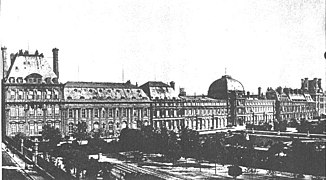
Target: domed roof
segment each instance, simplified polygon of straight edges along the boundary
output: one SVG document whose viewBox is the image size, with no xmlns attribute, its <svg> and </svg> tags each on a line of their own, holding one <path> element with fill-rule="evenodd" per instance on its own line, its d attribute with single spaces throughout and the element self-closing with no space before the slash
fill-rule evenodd
<svg viewBox="0 0 326 180">
<path fill-rule="evenodd" d="M 224 75 L 219 79 L 213 82 L 210 86 L 208 92 L 208 96 L 213 98 L 222 99 L 223 99 L 227 98 L 227 93 L 231 91 L 240 91 L 244 92 L 244 88 L 242 84 L 237 80 L 233 79 L 232 77 L 228 75 Z"/>
</svg>

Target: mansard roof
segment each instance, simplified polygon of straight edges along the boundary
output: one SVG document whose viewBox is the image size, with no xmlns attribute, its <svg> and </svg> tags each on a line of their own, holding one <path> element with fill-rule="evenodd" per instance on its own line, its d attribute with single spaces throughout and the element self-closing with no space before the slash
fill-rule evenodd
<svg viewBox="0 0 326 180">
<path fill-rule="evenodd" d="M 53 78 L 57 78 L 57 76 L 53 71 L 52 66 L 51 66 L 46 58 L 44 58 L 43 54 L 37 55 L 39 54 L 30 54 L 29 55 L 27 50 L 25 54 L 19 53 L 12 55 L 11 64 L 8 71 L 7 78 L 5 79 L 8 79 L 12 77 L 16 79 L 18 78 L 22 78 L 24 79 L 28 76 L 32 74 L 39 74 L 43 82 L 46 78 L 50 78 L 52 80 Z"/>
<path fill-rule="evenodd" d="M 95 100 L 114 101 L 118 100 L 135 101 L 149 101 L 148 97 L 141 88 L 131 84 L 129 81 L 126 83 L 121 83 L 99 82 L 86 82 L 70 81 L 65 84 L 64 93 L 65 99 L 70 100 Z"/>
</svg>

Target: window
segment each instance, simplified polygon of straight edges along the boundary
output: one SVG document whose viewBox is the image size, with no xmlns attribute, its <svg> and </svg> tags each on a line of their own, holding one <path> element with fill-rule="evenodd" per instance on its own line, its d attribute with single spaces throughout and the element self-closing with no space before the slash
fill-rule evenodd
<svg viewBox="0 0 326 180">
<path fill-rule="evenodd" d="M 69 133 L 72 133 L 73 131 L 73 123 L 69 123 L 68 125 L 68 129 Z"/>
<path fill-rule="evenodd" d="M 50 105 L 47 109 L 47 114 L 48 116 L 52 116 L 52 110 L 53 110 L 51 106 Z"/>
<path fill-rule="evenodd" d="M 24 117 L 25 115 L 24 107 L 22 106 L 20 106 L 19 109 L 19 115 L 20 117 Z"/>
<path fill-rule="evenodd" d="M 18 98 L 16 99 L 21 100 L 23 99 L 23 91 L 18 91 Z"/>
<path fill-rule="evenodd" d="M 97 113 L 99 113 L 98 110 L 99 109 L 94 109 L 94 117 L 98 118 L 99 116 L 99 114 Z"/>
<path fill-rule="evenodd" d="M 102 113 L 102 118 L 105 118 L 105 114 L 106 114 L 104 109 L 103 108 L 101 115 Z"/>
<path fill-rule="evenodd" d="M 113 115 L 113 110 L 111 109 L 109 109 L 109 117 L 112 117 Z"/>
<path fill-rule="evenodd" d="M 42 92 L 41 91 L 37 91 L 36 99 L 39 100 L 41 99 L 41 96 Z"/>
<path fill-rule="evenodd" d="M 127 110 L 126 109 L 122 109 L 123 115 L 123 117 L 126 117 L 126 112 Z"/>
<path fill-rule="evenodd" d="M 15 93 L 16 95 L 15 91 L 11 91 L 10 96 L 11 94 L 10 99 L 13 100 L 15 99 Z"/>
<path fill-rule="evenodd" d="M 34 135 L 35 132 L 34 128 L 34 124 L 30 124 L 29 127 L 29 131 L 30 135 Z"/>
<path fill-rule="evenodd" d="M 148 116 L 148 110 L 146 109 L 144 109 L 144 116 Z"/>
<path fill-rule="evenodd" d="M 119 117 L 119 110 L 117 110 L 116 113 L 116 117 Z"/>
<path fill-rule="evenodd" d="M 68 111 L 68 117 L 71 118 L 73 117 L 73 111 L 74 110 L 70 109 Z"/>
<path fill-rule="evenodd" d="M 86 110 L 84 109 L 82 109 L 82 118 L 85 118 L 86 116 Z"/>
<path fill-rule="evenodd" d="M 41 108 L 37 108 L 37 115 L 39 116 L 43 116 L 43 110 Z"/>
<path fill-rule="evenodd" d="M 30 90 L 28 95 L 28 99 L 30 99 L 30 100 L 34 98 L 33 96 L 34 94 L 33 90 Z"/>
<path fill-rule="evenodd" d="M 10 107 L 10 115 L 11 117 L 15 117 L 19 114 L 17 114 L 18 109 L 15 108 L 17 107 Z"/>
<path fill-rule="evenodd" d="M 59 115 L 59 106 L 57 105 L 55 105 L 55 115 Z"/>
</svg>

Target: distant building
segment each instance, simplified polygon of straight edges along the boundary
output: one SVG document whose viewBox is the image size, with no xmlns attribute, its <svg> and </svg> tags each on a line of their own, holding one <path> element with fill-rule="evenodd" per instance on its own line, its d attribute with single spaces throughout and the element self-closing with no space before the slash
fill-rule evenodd
<svg viewBox="0 0 326 180">
<path fill-rule="evenodd" d="M 246 124 L 261 125 L 267 123 L 272 125 L 273 122 L 275 118 L 275 100 L 270 100 L 266 99 L 266 97 L 261 94 L 261 88 L 259 87 L 258 95 L 250 95 L 248 91 L 245 102 L 246 114 Z"/>
<path fill-rule="evenodd" d="M 301 89 L 303 93 L 308 93 L 315 102 L 315 108 L 317 112 L 317 115 L 318 117 L 322 115 L 323 113 L 324 115 L 326 114 L 325 107 L 326 101 L 325 97 L 325 93 L 323 91 L 321 84 L 321 79 L 314 78 L 313 80 L 308 80 L 308 78 L 303 78 L 305 79 L 301 79 Z"/>
<path fill-rule="evenodd" d="M 184 127 L 196 130 L 202 130 L 219 129 L 227 127 L 227 108 L 225 100 L 218 100 L 210 98 L 203 96 L 187 96 L 183 88 L 181 88 L 180 94 L 176 93 L 174 87 L 175 85 L 173 81 L 169 85 L 159 81 L 150 81 L 141 86 L 141 87 L 147 94 L 152 100 L 152 118 L 153 124 L 155 128 L 162 128 L 164 127 L 168 129 L 177 131 Z"/>
<path fill-rule="evenodd" d="M 289 122 L 294 120 L 298 121 L 304 119 L 309 120 L 307 119 L 312 119 L 317 116 L 317 112 L 315 106 L 315 102 L 310 95 L 310 94 L 302 92 L 302 90 L 301 89 L 297 89 L 285 88 L 278 87 L 275 91 L 271 88 L 270 87 L 266 93 L 266 97 L 269 99 L 275 100 L 276 101 L 275 108 L 275 112 L 276 120 L 279 121 L 284 121 Z"/>
</svg>

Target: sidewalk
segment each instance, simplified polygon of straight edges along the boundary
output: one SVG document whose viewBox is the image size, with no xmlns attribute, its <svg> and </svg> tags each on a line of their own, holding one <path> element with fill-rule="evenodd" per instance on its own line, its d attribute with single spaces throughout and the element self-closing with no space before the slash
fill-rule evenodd
<svg viewBox="0 0 326 180">
<path fill-rule="evenodd" d="M 6 151 L 7 155 L 8 153 L 9 155 L 17 165 L 19 168 L 23 173 L 27 179 L 36 180 L 45 180 L 47 179 L 42 176 L 40 174 L 40 173 L 35 170 L 33 169 L 35 168 L 25 169 L 26 163 L 17 155 L 11 152 L 10 149 L 9 150 L 3 142 L 1 145 L 1 147 L 2 151 Z"/>
</svg>

